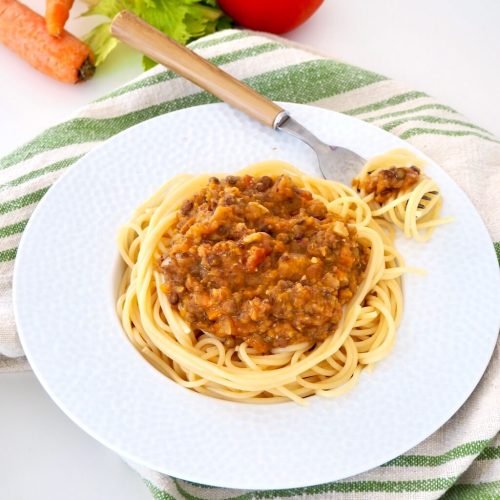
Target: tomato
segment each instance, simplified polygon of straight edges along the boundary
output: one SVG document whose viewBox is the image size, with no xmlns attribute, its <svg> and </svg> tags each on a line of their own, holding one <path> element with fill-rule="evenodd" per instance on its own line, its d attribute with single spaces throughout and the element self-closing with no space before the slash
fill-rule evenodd
<svg viewBox="0 0 500 500">
<path fill-rule="evenodd" d="M 238 23 L 247 28 L 279 34 L 287 32 L 295 28 L 307 20 L 318 8 L 323 2 L 323 0 L 218 0 L 218 3 L 223 10 Z"/>
</svg>

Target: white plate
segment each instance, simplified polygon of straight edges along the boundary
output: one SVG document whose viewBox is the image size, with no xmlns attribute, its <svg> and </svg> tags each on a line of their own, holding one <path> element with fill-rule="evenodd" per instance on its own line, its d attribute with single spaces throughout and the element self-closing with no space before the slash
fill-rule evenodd
<svg viewBox="0 0 500 500">
<path fill-rule="evenodd" d="M 290 403 L 260 406 L 220 401 L 183 389 L 152 368 L 131 346 L 122 331 L 114 310 L 117 286 L 118 256 L 115 244 L 116 229 L 127 220 L 133 210 L 163 182 L 178 172 L 231 172 L 257 161 L 274 158 L 288 161 L 307 172 L 317 174 L 315 157 L 307 147 L 287 136 L 267 129 L 221 103 L 174 112 L 151 120 L 123 132 L 82 158 L 46 195 L 31 218 L 20 245 L 16 263 L 14 289 L 16 317 L 21 339 L 29 360 L 44 388 L 69 417 L 95 438 L 127 458 L 173 476 L 205 484 L 241 488 L 286 488 L 317 484 L 351 476 L 381 464 L 410 449 L 447 421 L 460 407 L 477 384 L 490 359 L 499 327 L 500 285 L 498 267 L 490 239 L 482 221 L 464 194 L 439 167 L 430 161 L 426 171 L 440 184 L 444 197 L 443 214 L 455 216 L 455 223 L 439 228 L 427 245 L 401 239 L 397 244 L 409 264 L 427 269 L 427 277 L 408 275 L 405 282 L 406 309 L 394 350 L 371 374 L 364 373 L 357 387 L 346 395 L 332 400 L 311 397 L 307 408 Z M 328 142 L 347 146 L 367 157 L 395 147 L 412 147 L 380 129 L 350 117 L 313 107 L 285 104 L 298 119 Z"/>
</svg>

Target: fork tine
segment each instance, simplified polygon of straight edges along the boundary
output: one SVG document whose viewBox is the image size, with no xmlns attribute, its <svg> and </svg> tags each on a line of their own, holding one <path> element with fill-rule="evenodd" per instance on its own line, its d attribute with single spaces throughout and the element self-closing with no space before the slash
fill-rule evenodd
<svg viewBox="0 0 500 500">
<path fill-rule="evenodd" d="M 421 197 L 421 200 L 430 201 L 433 199 L 426 194 Z M 422 203 L 420 203 L 416 206 L 420 209 L 423 209 L 427 206 Z M 428 194 L 437 195 L 440 193 L 437 191 L 429 191 Z M 417 216 L 420 216 L 420 214 L 417 214 Z"/>
</svg>

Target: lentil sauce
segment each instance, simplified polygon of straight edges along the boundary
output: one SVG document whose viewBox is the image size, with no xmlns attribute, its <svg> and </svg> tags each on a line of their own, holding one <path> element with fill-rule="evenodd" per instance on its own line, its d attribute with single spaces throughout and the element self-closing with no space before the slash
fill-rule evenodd
<svg viewBox="0 0 500 500">
<path fill-rule="evenodd" d="M 414 166 L 409 167 L 394 167 L 382 170 L 373 175 L 367 175 L 362 179 L 353 179 L 353 186 L 359 189 L 363 189 L 367 194 L 374 193 L 374 200 L 382 205 L 387 202 L 401 190 L 404 191 L 416 184 L 420 178 L 420 170 Z"/>
<path fill-rule="evenodd" d="M 169 238 L 167 250 L 158 263 L 165 277 L 163 288 L 171 304 L 192 327 L 216 336 L 229 348 L 245 341 L 259 353 L 266 353 L 275 347 L 283 347 L 304 341 L 321 341 L 334 332 L 342 316 L 342 306 L 350 300 L 362 280 L 368 259 L 368 250 L 358 242 L 356 228 L 338 216 L 329 212 L 322 201 L 313 198 L 311 193 L 296 186 L 290 177 L 282 175 L 274 179 L 267 176 L 257 177 L 247 176 L 229 176 L 223 179 L 212 177 L 205 188 L 183 203 Z"/>
</svg>

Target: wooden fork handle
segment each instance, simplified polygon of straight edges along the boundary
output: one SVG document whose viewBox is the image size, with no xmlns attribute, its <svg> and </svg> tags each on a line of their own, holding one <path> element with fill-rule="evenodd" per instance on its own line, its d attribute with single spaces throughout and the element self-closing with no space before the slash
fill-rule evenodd
<svg viewBox="0 0 500 500">
<path fill-rule="evenodd" d="M 223 101 L 237 108 L 253 118 L 274 129 L 285 114 L 284 110 L 278 105 L 192 51 L 173 40 L 129 11 L 123 11 L 116 15 L 111 25 L 111 34 L 128 45 L 136 49 L 202 88 L 218 97 Z"/>
</svg>

